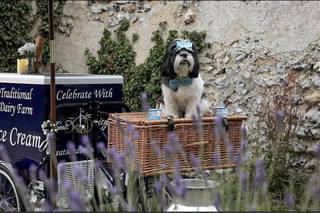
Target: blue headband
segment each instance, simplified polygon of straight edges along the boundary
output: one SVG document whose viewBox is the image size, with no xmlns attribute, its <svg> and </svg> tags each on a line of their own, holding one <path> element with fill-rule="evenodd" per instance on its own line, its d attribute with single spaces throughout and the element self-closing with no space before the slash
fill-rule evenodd
<svg viewBox="0 0 320 213">
<path fill-rule="evenodd" d="M 180 40 L 176 41 L 176 47 L 175 49 L 177 50 L 186 49 L 193 52 L 193 48 L 192 47 L 193 45 L 190 41 L 186 40 Z"/>
</svg>

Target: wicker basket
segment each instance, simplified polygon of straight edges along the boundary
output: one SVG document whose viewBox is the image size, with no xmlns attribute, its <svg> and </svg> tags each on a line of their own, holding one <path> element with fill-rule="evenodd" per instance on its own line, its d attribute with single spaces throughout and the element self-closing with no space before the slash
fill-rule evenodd
<svg viewBox="0 0 320 213">
<path fill-rule="evenodd" d="M 168 119 L 154 120 L 147 120 L 147 113 L 115 113 L 109 115 L 108 124 L 108 149 L 115 148 L 122 154 L 125 150 L 125 137 L 135 143 L 135 157 L 134 162 L 135 168 L 138 168 L 143 176 L 151 176 L 156 175 L 162 172 L 168 173 L 173 172 L 176 166 L 176 160 L 178 160 L 182 172 L 192 171 L 195 168 L 191 156 L 194 156 L 201 160 L 203 169 L 235 167 L 234 160 L 239 153 L 240 146 L 242 135 L 241 126 L 243 120 L 246 120 L 246 116 L 227 116 L 228 130 L 226 133 L 228 139 L 218 140 L 215 136 L 215 130 L 214 117 L 204 117 L 202 121 L 203 128 L 202 141 L 197 130 L 196 125 L 192 119 L 184 118 L 174 119 L 174 129 L 173 131 L 178 139 L 183 151 L 172 155 L 165 154 L 165 147 L 168 142 Z M 128 124 L 132 125 L 133 129 L 138 132 L 138 136 L 133 136 L 132 131 L 128 131 Z M 151 145 L 151 140 L 160 150 L 160 155 L 155 153 L 154 145 Z M 219 164 L 213 161 L 214 154 L 219 155 Z M 228 153 L 228 147 L 232 147 L 232 151 Z M 133 141 L 131 138 L 136 137 Z M 230 146 L 225 145 L 230 143 Z"/>
</svg>

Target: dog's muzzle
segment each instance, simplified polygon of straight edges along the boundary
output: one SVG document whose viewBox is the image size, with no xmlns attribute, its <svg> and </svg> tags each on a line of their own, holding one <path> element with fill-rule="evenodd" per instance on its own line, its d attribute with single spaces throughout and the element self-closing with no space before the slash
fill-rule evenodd
<svg viewBox="0 0 320 213">
<path fill-rule="evenodd" d="M 179 66 L 183 66 L 186 65 L 190 66 L 191 65 L 189 61 L 187 60 L 182 60 L 179 64 Z"/>
</svg>

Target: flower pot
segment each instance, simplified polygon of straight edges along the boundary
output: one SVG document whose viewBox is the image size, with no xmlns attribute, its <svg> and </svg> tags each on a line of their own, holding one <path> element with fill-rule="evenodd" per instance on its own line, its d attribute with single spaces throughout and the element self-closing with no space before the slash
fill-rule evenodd
<svg viewBox="0 0 320 213">
<path fill-rule="evenodd" d="M 199 211 L 197 212 L 204 211 L 206 212 L 211 211 L 217 211 L 216 207 L 213 204 L 214 200 L 214 196 L 220 183 L 210 180 L 198 179 L 182 179 L 182 181 L 185 186 L 186 191 L 184 197 L 173 197 L 173 202 L 166 211 L 172 212 L 173 211 L 193 211 L 191 212 Z M 174 182 L 171 182 L 171 185 L 174 189 L 175 185 Z"/>
<path fill-rule="evenodd" d="M 28 71 L 29 75 L 30 73 L 34 73 L 33 59 L 34 58 L 30 57 L 28 59 Z"/>
</svg>

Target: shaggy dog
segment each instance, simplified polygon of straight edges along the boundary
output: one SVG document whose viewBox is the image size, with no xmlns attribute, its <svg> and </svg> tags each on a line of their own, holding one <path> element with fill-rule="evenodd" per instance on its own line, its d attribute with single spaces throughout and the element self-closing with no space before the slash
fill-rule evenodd
<svg viewBox="0 0 320 213">
<path fill-rule="evenodd" d="M 183 117 L 190 118 L 199 114 L 201 116 L 209 110 L 209 104 L 203 93 L 204 87 L 204 82 L 199 73 L 199 63 L 195 44 L 188 40 L 177 39 L 171 43 L 166 51 L 164 58 L 161 74 L 162 81 L 161 82 L 161 86 L 163 98 L 163 104 L 162 108 L 165 116 L 173 116 L 173 118 L 179 118 Z"/>
</svg>

